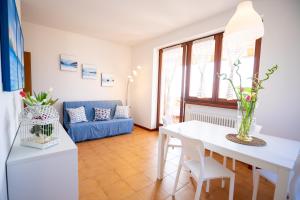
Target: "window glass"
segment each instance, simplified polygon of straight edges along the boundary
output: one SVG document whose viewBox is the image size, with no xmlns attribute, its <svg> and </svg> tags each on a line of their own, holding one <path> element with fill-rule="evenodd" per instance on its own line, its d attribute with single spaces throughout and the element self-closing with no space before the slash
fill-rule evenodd
<svg viewBox="0 0 300 200">
<path fill-rule="evenodd" d="M 228 78 L 232 79 L 235 86 L 240 86 L 240 79 L 236 71 L 237 68 L 232 65 L 239 59 L 241 63 L 238 71 L 241 76 L 242 82 L 242 88 L 248 88 L 252 87 L 252 83 L 254 67 L 254 60 L 255 44 L 254 40 L 253 42 L 241 49 L 232 50 L 226 47 L 223 42 L 222 58 L 221 63 L 220 74 L 226 74 Z M 227 80 L 223 80 L 220 77 L 219 88 L 219 98 L 222 99 L 228 99 L 226 100 L 236 99 L 236 96 L 231 86 Z"/>
<path fill-rule="evenodd" d="M 211 37 L 193 42 L 192 49 L 191 64 L 190 73 L 189 96 L 199 98 L 211 98 L 212 96 L 213 85 L 214 71 L 214 62 L 215 42 L 214 37 Z"/>
<path fill-rule="evenodd" d="M 182 63 L 183 49 L 181 45 L 163 50 L 162 58 L 161 75 L 161 84 L 160 107 L 160 123 L 162 123 L 162 116 L 171 116 L 174 120 L 178 121 L 180 116 L 181 89 L 182 81 Z"/>
</svg>

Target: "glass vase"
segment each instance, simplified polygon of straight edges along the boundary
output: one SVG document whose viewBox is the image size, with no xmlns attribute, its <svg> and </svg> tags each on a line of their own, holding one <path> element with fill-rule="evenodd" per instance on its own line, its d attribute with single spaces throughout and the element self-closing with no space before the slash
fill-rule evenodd
<svg viewBox="0 0 300 200">
<path fill-rule="evenodd" d="M 240 140 L 248 142 L 252 141 L 251 133 L 255 130 L 256 120 L 256 119 L 254 116 L 254 112 L 256 104 L 255 102 L 249 102 L 246 106 L 245 104 L 243 105 L 239 102 L 238 102 L 237 121 L 237 133 L 238 133 L 236 137 Z"/>
</svg>

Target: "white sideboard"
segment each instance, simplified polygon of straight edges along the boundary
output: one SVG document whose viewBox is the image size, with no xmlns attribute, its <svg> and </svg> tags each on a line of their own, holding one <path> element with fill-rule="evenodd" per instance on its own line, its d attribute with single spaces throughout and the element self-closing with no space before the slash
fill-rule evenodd
<svg viewBox="0 0 300 200">
<path fill-rule="evenodd" d="M 73 141 L 70 138 L 61 125 L 60 126 L 60 140 L 59 144 L 44 150 L 21 146 L 19 135 L 17 135 L 7 161 L 7 169 L 8 191 L 9 200 L 78 200 L 78 165 L 77 148 Z"/>
</svg>

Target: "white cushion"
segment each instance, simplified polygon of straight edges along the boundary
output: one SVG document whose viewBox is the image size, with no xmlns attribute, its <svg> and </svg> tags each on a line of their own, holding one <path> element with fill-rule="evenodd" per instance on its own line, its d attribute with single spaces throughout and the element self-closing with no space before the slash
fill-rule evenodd
<svg viewBox="0 0 300 200">
<path fill-rule="evenodd" d="M 67 111 L 69 115 L 70 119 L 70 123 L 73 123 L 84 122 L 88 121 L 86 117 L 85 110 L 85 109 L 82 105 L 81 107 L 75 108 L 68 108 Z"/>
<path fill-rule="evenodd" d="M 129 106 L 117 106 L 116 109 L 114 118 L 118 119 L 119 118 L 129 118 Z"/>
</svg>

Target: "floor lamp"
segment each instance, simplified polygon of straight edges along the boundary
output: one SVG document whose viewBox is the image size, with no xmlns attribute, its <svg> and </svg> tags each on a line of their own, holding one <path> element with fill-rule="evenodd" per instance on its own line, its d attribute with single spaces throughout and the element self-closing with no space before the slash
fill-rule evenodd
<svg viewBox="0 0 300 200">
<path fill-rule="evenodd" d="M 134 77 L 138 76 L 138 70 L 139 72 L 142 68 L 142 67 L 138 65 L 136 68 L 137 69 L 132 70 L 132 74 L 128 75 L 127 79 L 126 92 L 126 98 L 125 105 L 129 106 L 128 105 L 129 89 L 130 84 L 134 82 Z"/>
</svg>

